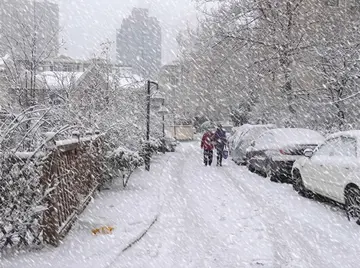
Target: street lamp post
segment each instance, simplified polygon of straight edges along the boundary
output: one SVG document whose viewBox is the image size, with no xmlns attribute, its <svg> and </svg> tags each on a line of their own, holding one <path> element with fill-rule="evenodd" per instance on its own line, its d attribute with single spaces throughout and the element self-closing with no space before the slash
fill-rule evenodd
<svg viewBox="0 0 360 268">
<path fill-rule="evenodd" d="M 147 96 L 146 100 L 147 104 L 146 115 L 146 143 L 144 159 L 145 163 L 145 168 L 148 172 L 150 169 L 150 121 L 151 103 L 152 99 L 156 104 L 158 102 L 163 103 L 164 99 L 164 97 L 160 94 L 152 96 L 151 95 L 151 86 L 154 85 L 156 86 L 156 93 L 159 92 L 159 84 L 155 82 L 149 80 L 148 82 L 147 80 Z"/>
<path fill-rule="evenodd" d="M 163 135 L 162 140 L 162 150 L 164 154 L 165 152 L 166 145 L 165 138 L 165 115 L 169 113 L 168 109 L 164 106 L 164 100 L 162 106 L 162 107 L 159 109 L 158 114 L 162 116 L 162 137 Z"/>
</svg>

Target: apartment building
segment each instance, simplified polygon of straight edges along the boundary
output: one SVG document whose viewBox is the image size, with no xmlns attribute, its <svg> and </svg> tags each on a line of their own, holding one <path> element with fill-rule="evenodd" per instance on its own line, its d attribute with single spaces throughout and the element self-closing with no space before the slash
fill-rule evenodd
<svg viewBox="0 0 360 268">
<path fill-rule="evenodd" d="M 159 71 L 161 64 L 161 29 L 159 21 L 155 18 L 149 16 L 149 10 L 141 8 L 134 8 L 130 16 L 122 21 L 121 28 L 117 30 L 116 42 L 117 50 L 117 61 L 123 65 L 130 66 L 139 73 L 142 77 L 147 78 L 155 77 Z"/>
</svg>

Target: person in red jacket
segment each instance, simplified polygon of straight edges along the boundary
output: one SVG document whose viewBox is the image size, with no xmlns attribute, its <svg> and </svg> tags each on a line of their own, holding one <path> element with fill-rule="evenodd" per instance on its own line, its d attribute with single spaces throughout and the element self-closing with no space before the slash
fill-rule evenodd
<svg viewBox="0 0 360 268">
<path fill-rule="evenodd" d="M 206 167 L 208 165 L 211 166 L 213 158 L 213 151 L 214 147 L 213 142 L 214 134 L 209 130 L 204 133 L 204 134 L 201 141 L 201 147 L 204 151 L 204 163 Z"/>
</svg>

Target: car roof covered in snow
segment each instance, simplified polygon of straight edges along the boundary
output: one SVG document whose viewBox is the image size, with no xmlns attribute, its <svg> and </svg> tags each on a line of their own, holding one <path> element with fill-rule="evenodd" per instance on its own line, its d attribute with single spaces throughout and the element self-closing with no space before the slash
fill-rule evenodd
<svg viewBox="0 0 360 268">
<path fill-rule="evenodd" d="M 358 139 L 360 139 L 360 130 L 351 130 L 347 131 L 343 131 L 334 133 L 328 136 L 327 139 L 335 138 L 338 137 L 343 136 L 352 137 Z"/>
<path fill-rule="evenodd" d="M 244 133 L 250 129 L 255 128 L 270 128 L 268 129 L 274 128 L 277 126 L 273 124 L 262 124 L 264 125 L 258 124 L 254 125 L 250 124 L 244 124 L 237 128 L 236 132 L 238 132 L 240 136 L 240 133 Z"/>
<path fill-rule="evenodd" d="M 283 146 L 301 144 L 320 144 L 324 142 L 325 138 L 318 132 L 313 130 L 301 128 L 278 128 L 276 129 L 272 129 L 265 132 L 258 138 L 259 141 L 267 134 L 271 133 L 273 137 L 271 140 L 271 144 L 269 144 L 270 141 L 266 142 L 262 141 L 260 147 L 269 147 Z M 265 142 L 267 144 L 262 144 Z M 260 146 L 255 146 L 258 147 Z"/>
<path fill-rule="evenodd" d="M 287 137 L 291 137 L 293 138 L 306 136 L 312 138 L 317 138 L 321 140 L 324 140 L 324 137 L 318 132 L 314 130 L 303 128 L 275 128 L 277 129 L 272 129 L 267 131 L 266 133 L 267 133 L 271 132 L 273 135 Z"/>
<path fill-rule="evenodd" d="M 239 127 L 238 126 L 236 130 L 233 134 L 229 139 L 229 141 L 234 141 L 235 144 L 237 144 L 242 138 L 248 134 L 250 130 L 254 129 L 258 131 L 259 131 L 259 135 L 268 130 L 268 129 L 272 129 L 277 127 L 276 126 L 272 124 L 257 125 L 245 124 Z M 258 136 L 252 138 L 256 139 Z M 261 128 L 264 131 L 260 131 Z"/>
</svg>

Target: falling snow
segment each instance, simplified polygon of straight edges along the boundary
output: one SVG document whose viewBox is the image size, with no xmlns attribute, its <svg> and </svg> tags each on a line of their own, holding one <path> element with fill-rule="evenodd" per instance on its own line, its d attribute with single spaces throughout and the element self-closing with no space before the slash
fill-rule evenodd
<svg viewBox="0 0 360 268">
<path fill-rule="evenodd" d="M 360 246 L 358 231 L 360 223 L 360 133 L 359 113 L 360 5 L 356 0 L 134 0 L 127 1 L 105 0 L 0 0 L 0 268 L 76 267 L 80 268 L 171 267 L 358 267 Z"/>
</svg>

